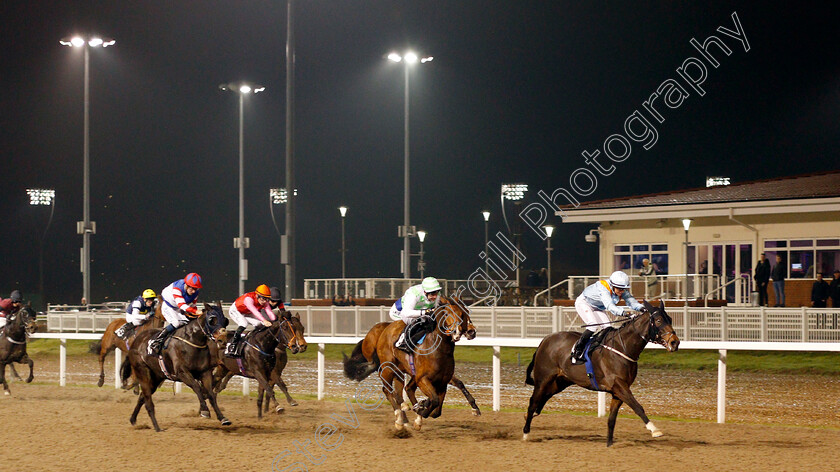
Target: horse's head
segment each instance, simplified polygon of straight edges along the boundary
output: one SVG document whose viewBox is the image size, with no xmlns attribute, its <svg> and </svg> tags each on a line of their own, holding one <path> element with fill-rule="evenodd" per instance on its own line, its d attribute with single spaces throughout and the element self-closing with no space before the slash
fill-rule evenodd
<svg viewBox="0 0 840 472">
<path fill-rule="evenodd" d="M 221 303 L 218 301 L 216 305 L 212 305 L 205 303 L 203 316 L 204 318 L 202 329 L 207 337 L 219 340 L 228 324 L 229 320 L 224 315 Z"/>
<path fill-rule="evenodd" d="M 11 326 L 22 326 L 27 334 L 33 334 L 36 329 L 36 312 L 31 308 L 30 303 L 25 304 L 17 312 L 9 316 L 8 321 Z"/>
<path fill-rule="evenodd" d="M 272 322 L 272 326 L 271 327 L 272 333 L 281 345 L 290 350 L 295 354 L 300 352 L 300 346 L 295 328 L 293 324 L 293 318 L 289 312 L 282 310 L 276 320 Z"/>
<path fill-rule="evenodd" d="M 680 343 L 678 336 L 672 326 L 672 320 L 665 310 L 664 304 L 660 299 L 660 307 L 655 307 L 646 301 L 643 303 L 650 314 L 650 318 L 647 336 L 648 341 L 662 345 L 670 352 L 677 351 Z"/>
<path fill-rule="evenodd" d="M 459 341 L 462 335 L 466 335 L 469 340 L 475 338 L 475 328 L 470 319 L 469 310 L 457 296 L 445 296 L 441 295 L 439 299 L 439 305 L 435 313 L 435 322 L 437 326 L 444 335 L 451 336 L 453 342 Z"/>
<path fill-rule="evenodd" d="M 301 353 L 306 351 L 308 345 L 304 337 L 305 328 L 300 319 L 300 315 L 296 313 L 290 316 L 289 320 L 291 323 L 295 333 L 297 352 L 293 348 L 292 351 L 294 353 Z"/>
</svg>

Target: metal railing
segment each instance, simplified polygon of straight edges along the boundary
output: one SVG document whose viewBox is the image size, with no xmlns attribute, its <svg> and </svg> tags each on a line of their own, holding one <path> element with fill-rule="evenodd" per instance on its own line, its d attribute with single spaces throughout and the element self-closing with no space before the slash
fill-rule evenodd
<svg viewBox="0 0 840 472">
<path fill-rule="evenodd" d="M 571 292 L 570 291 L 571 283 L 571 279 L 565 279 L 548 288 L 535 294 L 533 301 L 533 306 L 538 306 L 538 298 L 545 294 L 547 295 L 546 299 L 547 303 L 546 306 L 552 306 L 552 298 L 549 293 L 554 290 L 558 290 L 561 285 L 565 284 L 567 289 L 567 293 Z"/>
<path fill-rule="evenodd" d="M 335 296 L 351 296 L 355 298 L 368 298 L 395 299 L 403 295 L 408 288 L 421 283 L 422 279 L 384 278 L 347 278 L 343 279 L 304 279 L 304 299 L 329 299 Z M 470 287 L 470 281 L 464 280 L 438 279 L 445 293 L 455 293 L 460 286 Z M 472 289 L 479 293 L 488 293 L 489 289 L 488 283 L 482 280 L 472 281 Z M 506 280 L 494 281 L 499 287 L 508 287 L 513 283 Z"/>
</svg>

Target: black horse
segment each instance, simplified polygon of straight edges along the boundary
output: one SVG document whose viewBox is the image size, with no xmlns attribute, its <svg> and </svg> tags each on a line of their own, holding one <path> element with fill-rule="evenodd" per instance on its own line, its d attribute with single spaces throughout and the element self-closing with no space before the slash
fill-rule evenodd
<svg viewBox="0 0 840 472">
<path fill-rule="evenodd" d="M 294 406 L 299 405 L 289 394 L 287 386 L 282 378 L 282 374 L 288 362 L 287 347 L 279 344 L 275 350 L 276 362 L 270 378 L 270 387 L 277 385 L 285 397 L 289 405 Z M 289 349 L 294 354 L 305 352 L 308 346 L 304 338 L 305 326 L 301 323 L 299 314 L 294 314 L 290 320 L 298 341 L 297 351 L 293 348 Z M 275 406 L 275 411 L 279 412 L 283 410 L 274 397 L 270 398 Z M 269 402 L 266 402 L 264 411 L 268 411 L 269 406 Z"/>
<path fill-rule="evenodd" d="M 213 371 L 214 389 L 216 393 L 222 390 L 229 380 L 235 375 L 256 379 L 259 386 L 257 400 L 258 418 L 262 418 L 262 407 L 264 395 L 267 400 L 274 399 L 273 384 L 270 379 L 276 361 L 275 350 L 279 345 L 291 349 L 295 352 L 299 351 L 299 342 L 290 320 L 291 316 L 287 312 L 283 313 L 266 328 L 258 328 L 250 333 L 243 341 L 246 345 L 241 359 L 237 359 L 226 357 L 222 349 L 218 349 L 218 364 Z"/>
<path fill-rule="evenodd" d="M 221 304 L 211 305 L 205 304 L 204 313 L 176 330 L 170 338 L 160 357 L 148 354 L 147 347 L 150 340 L 158 334 L 159 330 L 153 329 L 139 333 L 132 344 L 128 354 L 128 364 L 122 364 L 121 377 L 124 383 L 133 372 L 141 388 L 141 393 L 129 421 L 134 426 L 140 409 L 144 404 L 156 431 L 161 431 L 156 420 L 152 396 L 162 383 L 168 379 L 182 382 L 194 390 L 199 400 L 201 417 L 210 418 L 210 413 L 204 399 L 208 399 L 222 425 L 233 424 L 220 412 L 213 387 L 212 370 L 216 363 L 208 348 L 216 334 L 227 326 L 228 322 L 223 313 Z"/>
<path fill-rule="evenodd" d="M 5 376 L 6 364 L 14 371 L 11 362 L 28 364 L 30 371 L 26 383 L 33 381 L 33 362 L 28 356 L 26 350 L 27 334 L 34 333 L 36 316 L 34 311 L 28 304 L 21 307 L 19 311 L 7 317 L 7 323 L 3 330 L 0 339 L 0 382 L 3 386 L 5 395 L 11 395 Z"/>
<path fill-rule="evenodd" d="M 663 434 L 647 417 L 643 408 L 634 397 L 630 388 L 637 374 L 638 358 L 649 341 L 663 345 L 672 352 L 677 350 L 680 342 L 672 326 L 672 321 L 666 312 L 662 303 L 657 309 L 645 301 L 645 312 L 627 322 L 619 328 L 605 334 L 601 348 L 593 350 L 591 357 L 597 389 L 612 394 L 608 427 L 607 447 L 612 445 L 615 422 L 621 405 L 626 402 L 643 421 L 654 438 Z M 588 376 L 584 364 L 571 364 L 571 351 L 580 334 L 572 332 L 559 332 L 548 336 L 542 341 L 527 369 L 526 384 L 534 385 L 523 430 L 523 440 L 528 440 L 532 418 L 540 414 L 546 402 L 554 395 L 575 384 L 590 390 L 596 390 Z"/>
</svg>

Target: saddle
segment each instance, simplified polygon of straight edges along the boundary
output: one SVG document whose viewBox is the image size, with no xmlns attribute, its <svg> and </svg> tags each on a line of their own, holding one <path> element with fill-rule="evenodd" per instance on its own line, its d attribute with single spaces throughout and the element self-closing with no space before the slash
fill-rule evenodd
<svg viewBox="0 0 840 472">
<path fill-rule="evenodd" d="M 427 317 L 423 317 L 425 318 L 405 327 L 404 331 L 405 335 L 406 351 L 410 353 L 414 351 L 413 347 L 419 346 L 424 340 L 427 334 L 434 330 L 434 319 Z"/>
<path fill-rule="evenodd" d="M 615 328 L 607 327 L 594 334 L 589 340 L 583 351 L 584 355 L 586 373 L 594 390 L 600 390 L 600 389 L 594 374 L 594 368 L 591 359 L 591 353 L 597 348 L 603 346 L 603 341 L 607 333 L 615 330 Z"/>
</svg>

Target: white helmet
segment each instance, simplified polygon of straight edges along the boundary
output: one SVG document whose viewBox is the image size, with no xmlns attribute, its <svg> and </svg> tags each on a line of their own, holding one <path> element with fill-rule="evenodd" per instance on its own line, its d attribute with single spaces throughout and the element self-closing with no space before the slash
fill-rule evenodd
<svg viewBox="0 0 840 472">
<path fill-rule="evenodd" d="M 430 293 L 440 291 L 441 287 L 438 281 L 433 277 L 427 277 L 422 280 L 422 287 L 425 293 Z"/>
<path fill-rule="evenodd" d="M 625 272 L 621 271 L 614 271 L 611 275 L 608 281 L 609 284 L 612 288 L 627 289 L 630 287 L 629 278 Z"/>
</svg>

